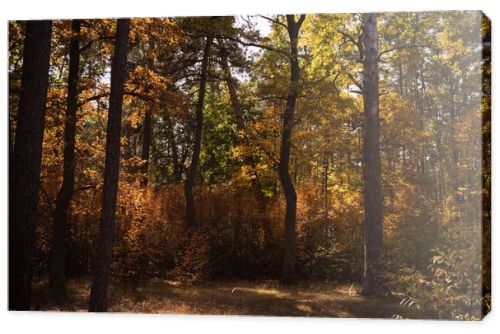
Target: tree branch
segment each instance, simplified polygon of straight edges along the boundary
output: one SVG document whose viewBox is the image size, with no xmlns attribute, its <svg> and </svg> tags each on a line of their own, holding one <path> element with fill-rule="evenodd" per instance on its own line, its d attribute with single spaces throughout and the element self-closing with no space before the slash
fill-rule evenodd
<svg viewBox="0 0 500 334">
<path fill-rule="evenodd" d="M 406 46 L 398 46 L 381 51 L 378 55 L 378 59 L 380 60 L 382 56 L 382 55 L 398 50 L 410 48 L 424 48 L 427 46 L 423 45 L 408 45 Z"/>
<path fill-rule="evenodd" d="M 83 186 L 78 188 L 73 191 L 73 194 L 77 194 L 79 192 L 84 191 L 90 189 L 94 189 L 97 187 L 94 185 L 85 185 L 87 186 Z"/>
<path fill-rule="evenodd" d="M 78 106 L 80 107 L 92 101 L 94 101 L 98 100 L 102 98 L 109 97 L 110 93 L 101 93 L 103 94 L 98 94 L 90 97 L 80 102 Z M 127 92 L 124 92 L 124 96 L 125 95 L 136 97 L 142 99 L 146 101 L 151 101 L 155 99 L 151 96 L 145 94 L 134 92 L 129 92 L 131 91 Z"/>
<path fill-rule="evenodd" d="M 260 17 L 272 22 L 283 27 L 287 29 L 287 28 L 286 24 L 283 23 L 276 19 L 271 18 L 263 15 L 259 15 Z"/>
<path fill-rule="evenodd" d="M 105 40 L 113 40 L 114 38 L 114 36 L 100 36 L 99 38 L 92 40 L 91 39 L 88 43 L 81 47 L 79 51 L 82 52 L 91 47 L 91 45 L 95 42 Z"/>
<path fill-rule="evenodd" d="M 296 26 L 297 24 L 297 29 L 299 29 L 304 21 L 306 16 L 305 14 L 301 14 L 298 21 L 297 20 Z"/>
</svg>

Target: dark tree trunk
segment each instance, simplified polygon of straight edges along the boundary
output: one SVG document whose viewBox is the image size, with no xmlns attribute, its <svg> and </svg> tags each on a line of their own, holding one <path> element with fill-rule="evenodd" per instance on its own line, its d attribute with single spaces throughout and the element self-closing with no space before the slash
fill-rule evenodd
<svg viewBox="0 0 500 334">
<path fill-rule="evenodd" d="M 196 211 L 193 190 L 194 181 L 198 170 L 199 158 L 201 149 L 201 145 L 203 124 L 203 114 L 205 91 L 207 78 L 209 55 L 212 40 L 211 36 L 206 38 L 201 67 L 200 81 L 198 99 L 196 110 L 196 115 L 195 134 L 193 152 L 190 166 L 184 185 L 186 201 L 186 228 L 194 228 L 197 224 Z"/>
<path fill-rule="evenodd" d="M 147 187 L 148 183 L 148 178 L 149 160 L 151 140 L 152 124 L 151 126 L 152 118 L 151 111 L 147 110 L 145 114 L 143 125 L 142 144 L 141 155 L 141 159 L 143 162 L 141 166 L 141 172 L 142 176 L 141 185 L 143 187 Z"/>
<path fill-rule="evenodd" d="M 79 71 L 80 53 L 79 44 L 81 25 L 81 20 L 72 20 L 72 35 L 70 45 L 67 104 L 64 134 L 64 142 L 65 140 L 64 153 L 63 182 L 56 199 L 55 209 L 53 213 L 54 226 L 51 247 L 50 271 L 49 284 L 52 289 L 59 294 L 64 295 L 66 291 L 65 268 L 65 250 L 68 208 L 73 195 L 75 174 L 75 145 L 76 123 L 76 115 L 78 107 L 78 91 Z"/>
<path fill-rule="evenodd" d="M 365 258 L 364 265 L 363 287 L 362 293 L 366 295 L 372 295 L 378 292 L 381 283 L 380 279 L 381 269 L 380 259 L 383 239 L 382 224 L 381 166 L 380 157 L 380 146 L 379 141 L 380 131 L 378 77 L 378 47 L 377 14 L 365 14 L 364 19 L 364 56 L 363 63 L 364 67 L 363 76 L 364 120 L 363 161 L 364 201 L 364 218 L 365 222 L 364 251 Z"/>
<path fill-rule="evenodd" d="M 100 226 L 95 255 L 94 274 L 90 297 L 89 311 L 94 312 L 103 312 L 107 311 L 107 297 L 108 279 L 110 267 L 112 251 L 113 237 L 115 226 L 116 204 L 117 200 L 119 171 L 121 126 L 124 85 L 126 78 L 127 48 L 130 25 L 130 19 L 118 19 L 114 47 L 114 53 L 111 72 L 111 87 L 107 128 L 104 180 L 103 188 Z"/>
<path fill-rule="evenodd" d="M 171 149 L 173 168 L 173 174 L 174 182 L 177 183 L 181 182 L 183 171 L 179 159 L 179 155 L 175 136 L 174 127 L 170 119 L 166 117 L 166 122 L 168 129 L 167 137 L 168 139 L 169 145 Z"/>
<path fill-rule="evenodd" d="M 39 193 L 44 120 L 48 83 L 52 21 L 27 21 L 24 45 L 22 79 L 14 147 L 10 160 L 9 191 L 9 310 L 30 310 L 31 284 L 33 268 L 33 256 L 37 216 L 38 197 Z"/>
<path fill-rule="evenodd" d="M 285 110 L 283 116 L 283 123 L 280 153 L 280 159 L 278 168 L 280 180 L 286 200 L 285 225 L 285 249 L 283 266 L 282 281 L 287 284 L 295 283 L 296 277 L 295 269 L 296 255 L 296 221 L 297 199 L 295 190 L 292 179 L 289 172 L 289 164 L 291 149 L 291 137 L 294 124 L 294 117 L 297 95 L 298 97 L 299 73 L 298 48 L 298 38 L 300 27 L 306 16 L 302 14 L 296 23 L 294 15 L 287 15 L 287 24 L 290 41 L 290 64 L 291 74 Z"/>
<path fill-rule="evenodd" d="M 227 85 L 234 114 L 236 126 L 238 131 L 243 131 L 245 128 L 241 106 L 237 94 L 236 83 L 231 73 L 229 64 L 227 51 L 224 46 L 223 40 L 219 37 L 218 42 L 220 49 L 221 66 L 223 71 L 224 77 Z"/>
<path fill-rule="evenodd" d="M 143 124 L 142 133 L 142 138 L 141 159 L 143 162 L 140 169 L 142 176 L 141 182 L 141 186 L 144 188 L 148 186 L 149 178 L 148 171 L 149 173 L 149 165 L 150 151 L 152 131 L 152 117 L 151 110 L 148 108 L 145 113 Z M 154 56 L 152 55 L 146 58 L 146 66 L 150 71 L 154 71 L 155 65 Z M 150 41 L 149 46 L 150 51 L 154 49 L 155 45 L 153 41 Z"/>
<path fill-rule="evenodd" d="M 224 46 L 223 40 L 219 37 L 218 42 L 220 49 L 220 53 L 221 65 L 226 83 L 229 93 L 235 121 L 236 127 L 240 135 L 245 131 L 246 127 L 240 102 L 238 96 L 236 82 L 232 76 L 228 60 L 228 53 Z M 255 158 L 251 155 L 245 155 L 244 160 L 245 165 L 250 166 L 253 173 L 253 175 L 251 183 L 262 214 L 265 212 L 266 204 L 264 194 L 259 178 L 255 170 L 256 165 Z M 249 145 L 248 139 L 244 136 L 242 140 L 240 140 L 240 144 Z"/>
</svg>

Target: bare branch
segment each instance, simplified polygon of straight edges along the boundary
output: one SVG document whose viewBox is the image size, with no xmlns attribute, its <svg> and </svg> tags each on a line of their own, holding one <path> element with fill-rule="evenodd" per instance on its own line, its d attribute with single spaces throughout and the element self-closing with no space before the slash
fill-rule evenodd
<svg viewBox="0 0 500 334">
<path fill-rule="evenodd" d="M 80 102 L 78 106 L 80 107 L 92 101 L 96 101 L 101 99 L 102 98 L 109 97 L 110 93 L 101 93 L 103 94 L 98 94 L 90 97 Z M 136 97 L 142 99 L 146 101 L 151 101 L 155 99 L 153 97 L 142 93 L 126 91 L 124 94 L 125 95 Z"/>
<path fill-rule="evenodd" d="M 272 22 L 283 27 L 287 29 L 287 25 L 280 21 L 276 19 L 271 18 L 263 15 L 259 15 L 260 17 Z"/>
<path fill-rule="evenodd" d="M 347 73 L 347 75 L 351 80 L 359 89 L 360 90 L 362 90 L 362 83 L 357 80 L 352 74 L 347 72 L 346 75 Z"/>
<path fill-rule="evenodd" d="M 267 50 L 277 52 L 288 57 L 290 57 L 289 53 L 271 46 L 257 43 L 244 41 L 238 38 L 230 36 L 224 35 L 217 35 L 214 37 L 219 38 L 226 39 L 234 41 L 244 46 L 261 48 Z"/>
<path fill-rule="evenodd" d="M 245 41 L 239 38 L 232 36 L 221 34 L 211 34 L 210 36 L 216 39 L 230 40 L 238 43 L 244 46 L 251 47 L 255 47 L 275 52 L 277 52 L 287 57 L 290 57 L 289 53 L 283 50 L 275 48 L 271 46 L 254 42 L 249 41 Z M 206 36 L 202 34 L 198 34 L 190 33 L 185 35 L 189 36 L 187 37 L 196 38 L 205 38 Z"/>
<path fill-rule="evenodd" d="M 80 48 L 80 52 L 82 52 L 91 47 L 94 42 L 106 40 L 113 40 L 114 38 L 114 36 L 106 35 L 108 36 L 100 36 L 99 38 L 92 40 L 91 40 L 86 44 Z"/>
<path fill-rule="evenodd" d="M 83 191 L 90 189 L 93 189 L 97 187 L 94 185 L 85 185 L 87 186 L 83 186 L 78 188 L 73 191 L 74 194 L 78 194 L 76 193 Z"/>
<path fill-rule="evenodd" d="M 342 35 L 348 39 L 346 40 L 348 40 L 354 44 L 357 45 L 358 43 L 352 36 L 341 30 L 337 29 L 337 32 L 341 34 Z"/>
<path fill-rule="evenodd" d="M 413 48 L 424 48 L 427 46 L 423 45 L 407 45 L 405 46 L 398 46 L 384 50 L 379 53 L 378 57 L 379 61 L 381 59 L 382 55 L 398 50 Z"/>
<path fill-rule="evenodd" d="M 54 209 L 53 204 L 48 193 L 44 187 L 42 183 L 40 183 L 40 190 L 45 197 L 46 199 L 47 204 L 51 213 L 52 211 L 53 213 Z"/>
</svg>

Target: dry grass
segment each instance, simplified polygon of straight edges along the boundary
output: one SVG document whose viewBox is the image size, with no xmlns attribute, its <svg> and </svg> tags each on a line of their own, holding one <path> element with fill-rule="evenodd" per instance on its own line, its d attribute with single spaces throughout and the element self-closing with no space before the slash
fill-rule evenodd
<svg viewBox="0 0 500 334">
<path fill-rule="evenodd" d="M 296 316 L 334 317 L 389 318 L 396 316 L 415 318 L 423 317 L 411 310 L 400 306 L 399 299 L 386 297 L 368 298 L 358 295 L 354 286 L 333 285 L 324 283 L 308 284 L 304 283 L 294 286 L 284 286 L 275 281 L 262 281 L 258 282 L 242 281 L 212 281 L 191 285 L 184 285 L 178 282 L 163 280 L 153 280 L 146 284 L 135 289 L 125 286 L 111 285 L 109 294 L 110 312 L 186 314 L 239 315 Z M 54 300 L 45 287 L 45 282 L 38 283 L 34 289 L 34 309 L 56 311 L 87 311 L 90 284 L 88 280 L 73 280 L 68 283 L 68 298 L 63 300 Z"/>
</svg>

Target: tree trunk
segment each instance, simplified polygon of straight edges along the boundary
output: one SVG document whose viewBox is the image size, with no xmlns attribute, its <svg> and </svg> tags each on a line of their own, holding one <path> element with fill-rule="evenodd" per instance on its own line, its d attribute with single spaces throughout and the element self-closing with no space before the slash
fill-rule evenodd
<svg viewBox="0 0 500 334">
<path fill-rule="evenodd" d="M 236 83 L 231 73 L 230 66 L 229 66 L 227 49 L 225 49 L 223 39 L 217 39 L 220 49 L 221 66 L 229 93 L 236 126 L 240 136 L 245 131 L 246 127 L 243 116 L 241 105 L 237 93 Z M 254 155 L 245 155 L 244 160 L 245 165 L 250 166 L 252 171 L 253 176 L 251 180 L 252 186 L 255 193 L 256 199 L 259 204 L 260 213 L 263 215 L 266 208 L 265 196 L 257 173 L 255 172 L 256 166 Z M 247 138 L 244 135 L 242 140 L 240 140 L 240 144 L 246 145 L 250 144 Z"/>
<path fill-rule="evenodd" d="M 124 85 L 126 77 L 127 50 L 128 38 L 130 27 L 130 19 L 118 19 L 114 47 L 114 53 L 111 74 L 111 87 L 107 128 L 106 149 L 104 177 L 100 226 L 95 256 L 94 276 L 90 296 L 89 311 L 94 312 L 103 312 L 107 311 L 107 295 L 108 279 L 111 261 L 113 237 L 115 226 L 116 204 L 117 200 L 119 171 L 121 126 Z"/>
<path fill-rule="evenodd" d="M 145 188 L 148 184 L 148 178 L 149 160 L 151 140 L 151 136 L 152 128 L 151 124 L 152 120 L 151 111 L 148 109 L 145 114 L 143 125 L 143 127 L 141 157 L 142 162 L 141 169 L 142 178 L 141 182 L 141 186 Z"/>
<path fill-rule="evenodd" d="M 67 104 L 64 137 L 65 144 L 64 149 L 64 158 L 63 181 L 56 199 L 55 209 L 53 213 L 54 226 L 51 247 L 50 269 L 49 286 L 57 293 L 62 295 L 66 294 L 65 264 L 65 250 L 68 210 L 74 189 L 75 169 L 75 145 L 76 123 L 76 115 L 78 107 L 78 91 L 79 71 L 80 53 L 79 44 L 81 25 L 81 20 L 72 20 L 72 35 L 70 45 Z"/>
<path fill-rule="evenodd" d="M 294 117 L 297 95 L 298 97 L 299 72 L 298 49 L 298 36 L 301 25 L 306 16 L 302 14 L 296 23 L 294 15 L 287 15 L 287 24 L 290 41 L 290 64 L 291 76 L 283 119 L 282 134 L 280 152 L 280 159 L 278 167 L 278 171 L 286 202 L 285 223 L 285 248 L 282 277 L 283 283 L 288 284 L 295 283 L 296 279 L 295 267 L 296 255 L 296 221 L 297 199 L 295 189 L 289 171 L 289 164 L 291 148 L 291 141 L 292 129 L 294 125 Z"/>
<path fill-rule="evenodd" d="M 363 76 L 364 120 L 363 161 L 364 201 L 364 218 L 365 222 L 364 251 L 365 258 L 364 265 L 363 287 L 362 293 L 366 295 L 373 295 L 379 291 L 381 267 L 380 260 L 383 239 L 382 230 L 382 206 L 381 183 L 381 170 L 379 136 L 380 136 L 379 105 L 378 78 L 378 47 L 377 14 L 365 14 L 364 19 L 364 56 L 363 63 L 364 67 Z"/>
<path fill-rule="evenodd" d="M 143 124 L 141 155 L 142 164 L 140 169 L 142 176 L 141 185 L 144 188 L 148 187 L 149 177 L 148 173 L 149 169 L 149 162 L 151 141 L 152 131 L 152 117 L 151 110 L 147 107 L 145 114 Z M 155 66 L 154 55 L 152 54 L 146 58 L 146 66 L 150 71 L 154 71 Z M 154 50 L 155 44 L 152 40 L 149 43 L 149 51 Z"/>
<path fill-rule="evenodd" d="M 174 127 L 171 120 L 167 116 L 166 123 L 168 128 L 167 133 L 168 142 L 171 149 L 173 168 L 173 177 L 176 184 L 180 182 L 182 178 L 183 171 L 179 159 L 179 155 L 175 136 Z"/>
<path fill-rule="evenodd" d="M 220 49 L 221 66 L 223 71 L 224 77 L 227 85 L 234 114 L 236 126 L 238 131 L 243 131 L 245 128 L 241 106 L 238 98 L 235 80 L 232 76 L 229 65 L 227 51 L 224 46 L 223 40 L 220 38 L 217 39 Z"/>
<path fill-rule="evenodd" d="M 207 37 L 206 39 L 201 67 L 200 83 L 199 88 L 198 102 L 196 108 L 196 116 L 195 133 L 193 153 L 190 166 L 184 185 L 186 201 L 186 228 L 194 228 L 197 224 L 195 204 L 193 189 L 194 181 L 198 170 L 199 158 L 201 149 L 201 145 L 203 124 L 203 114 L 205 91 L 207 78 L 209 55 L 210 48 L 212 43 L 212 37 Z"/>
<path fill-rule="evenodd" d="M 21 89 L 15 136 L 14 150 L 10 157 L 9 194 L 9 310 L 30 310 L 31 284 L 33 268 L 33 256 L 37 217 L 38 198 L 39 192 L 44 120 L 48 83 L 52 21 L 27 21 L 24 45 Z"/>
</svg>

